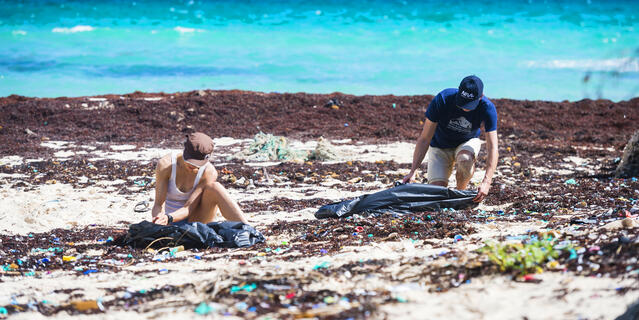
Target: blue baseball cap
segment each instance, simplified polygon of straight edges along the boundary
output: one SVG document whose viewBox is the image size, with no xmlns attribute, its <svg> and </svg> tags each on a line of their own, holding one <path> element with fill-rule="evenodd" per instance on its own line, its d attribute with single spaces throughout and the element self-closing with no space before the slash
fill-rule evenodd
<svg viewBox="0 0 639 320">
<path fill-rule="evenodd" d="M 455 100 L 457 106 L 463 109 L 470 110 L 474 110 L 478 105 L 483 95 L 483 83 L 480 78 L 474 75 L 471 75 L 464 78 L 459 85 L 459 89 L 456 95 Z"/>
</svg>

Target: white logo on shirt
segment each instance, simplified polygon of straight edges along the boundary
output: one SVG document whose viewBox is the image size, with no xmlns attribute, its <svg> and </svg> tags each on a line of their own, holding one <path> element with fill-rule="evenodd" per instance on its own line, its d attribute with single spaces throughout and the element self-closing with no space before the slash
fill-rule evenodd
<svg viewBox="0 0 639 320">
<path fill-rule="evenodd" d="M 461 91 L 461 96 L 467 99 L 474 99 L 474 95 L 471 93 L 465 91 Z"/>
<path fill-rule="evenodd" d="M 472 126 L 471 122 L 469 122 L 466 118 L 462 117 L 461 117 L 454 119 L 450 120 L 447 126 L 449 129 L 462 133 L 466 134 L 471 132 Z"/>
</svg>

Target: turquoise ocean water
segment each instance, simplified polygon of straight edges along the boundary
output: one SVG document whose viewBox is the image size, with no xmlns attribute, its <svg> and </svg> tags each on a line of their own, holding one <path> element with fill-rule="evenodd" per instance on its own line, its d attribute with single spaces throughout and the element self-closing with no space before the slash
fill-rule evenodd
<svg viewBox="0 0 639 320">
<path fill-rule="evenodd" d="M 77 96 L 139 91 L 154 92 L 171 92 L 201 89 L 236 89 L 272 92 L 292 92 L 370 94 L 435 94 L 446 87 L 456 87 L 463 76 L 474 73 L 484 79 L 486 96 L 493 98 L 564 100 L 603 97 L 617 101 L 639 96 L 639 1 L 443 1 L 145 1 L 0 1 L 0 96 L 15 94 L 40 97 Z"/>
</svg>

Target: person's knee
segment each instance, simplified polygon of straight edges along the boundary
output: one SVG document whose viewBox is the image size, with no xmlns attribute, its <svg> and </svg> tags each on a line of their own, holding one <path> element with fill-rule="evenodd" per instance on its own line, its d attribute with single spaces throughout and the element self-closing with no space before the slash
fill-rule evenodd
<svg viewBox="0 0 639 320">
<path fill-rule="evenodd" d="M 220 190 L 224 188 L 219 182 L 215 181 L 207 184 L 206 185 L 203 192 L 203 197 L 206 199 L 217 199 L 219 195 L 220 191 Z"/>
<path fill-rule="evenodd" d="M 205 189 L 211 191 L 219 191 L 225 189 L 223 185 L 219 182 L 218 181 L 215 181 L 207 183 Z"/>
<path fill-rule="evenodd" d="M 457 155 L 456 159 L 456 163 L 457 171 L 462 174 L 465 175 L 471 175 L 473 170 L 474 164 L 474 158 L 472 154 L 465 152 L 461 152 Z"/>
</svg>

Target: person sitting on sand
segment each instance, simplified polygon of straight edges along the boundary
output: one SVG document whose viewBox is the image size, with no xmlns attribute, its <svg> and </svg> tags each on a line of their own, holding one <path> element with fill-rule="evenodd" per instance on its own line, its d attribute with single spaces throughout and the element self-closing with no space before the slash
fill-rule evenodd
<svg viewBox="0 0 639 320">
<path fill-rule="evenodd" d="M 218 209 L 226 220 L 248 223 L 239 206 L 230 196 L 226 189 L 217 180 L 217 172 L 213 165 L 209 162 L 209 158 L 214 148 L 213 140 L 205 134 L 197 132 L 187 135 L 184 145 L 184 149 L 181 154 L 173 153 L 164 156 L 158 161 L 156 172 L 155 200 L 152 210 L 153 223 L 164 225 L 172 224 L 179 225 L 195 222 L 209 223 L 215 220 Z"/>
<path fill-rule="evenodd" d="M 426 117 L 422 131 L 417 140 L 410 173 L 404 177 L 403 182 L 406 183 L 412 180 L 415 172 L 420 166 L 427 153 L 427 183 L 446 187 L 454 165 L 456 164 L 456 175 L 457 189 L 461 190 L 466 189 L 474 173 L 476 160 L 481 146 L 480 133 L 480 127 L 483 122 L 486 135 L 487 153 L 487 169 L 473 201 L 478 202 L 484 200 L 490 189 L 498 158 L 497 114 L 495 106 L 490 100 L 483 96 L 483 83 L 478 77 L 471 75 L 462 80 L 458 89 L 451 88 L 441 91 L 430 103 L 425 113 Z"/>
</svg>

